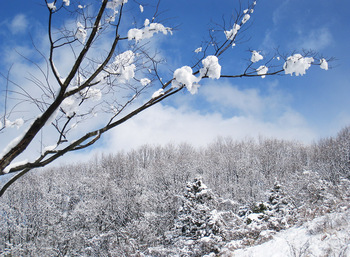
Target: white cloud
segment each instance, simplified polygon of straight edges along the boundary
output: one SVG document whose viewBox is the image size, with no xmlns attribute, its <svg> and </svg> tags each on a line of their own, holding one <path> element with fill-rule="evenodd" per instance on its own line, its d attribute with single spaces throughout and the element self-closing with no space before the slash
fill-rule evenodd
<svg viewBox="0 0 350 257">
<path fill-rule="evenodd" d="M 215 85 L 209 85 L 202 88 L 201 92 L 206 98 L 206 100 L 212 103 L 220 104 L 224 108 L 232 108 L 237 109 L 241 111 L 246 114 L 259 114 L 265 108 L 264 99 L 259 96 L 259 89 L 250 89 L 240 90 L 236 87 L 226 84 L 220 83 Z"/>
<path fill-rule="evenodd" d="M 261 49 L 266 49 L 277 48 L 287 46 L 289 50 L 304 49 L 308 50 L 311 49 L 317 51 L 323 50 L 334 42 L 332 32 L 334 31 L 329 29 L 330 21 L 324 20 L 321 24 L 320 22 L 315 25 L 314 21 L 310 18 L 309 7 L 301 3 L 296 5 L 296 3 L 289 0 L 284 1 L 280 1 L 278 6 L 273 11 L 271 17 L 272 25 L 267 28 L 261 45 Z M 287 37 L 281 37 L 281 35 L 285 35 Z"/>
<path fill-rule="evenodd" d="M 202 88 L 200 93 L 204 96 L 211 106 L 214 104 L 220 109 L 231 110 L 247 116 L 252 116 L 259 117 L 270 116 L 276 117 L 276 114 L 279 115 L 289 108 L 290 96 L 279 92 L 277 86 L 279 81 L 273 81 L 268 83 L 267 93 L 262 94 L 258 88 L 241 89 L 229 83 L 221 82 L 209 84 Z"/>
<path fill-rule="evenodd" d="M 246 90 L 241 91 L 236 88 L 230 89 L 220 87 L 216 95 L 210 97 L 209 101 L 218 101 L 222 96 L 222 106 L 228 108 L 236 108 L 244 110 L 243 114 L 233 115 L 230 117 L 225 117 L 219 112 L 206 113 L 204 114 L 192 108 L 182 106 L 178 108 L 159 104 L 147 110 L 135 118 L 128 121 L 109 133 L 104 141 L 106 142 L 104 150 L 110 152 L 121 150 L 128 150 L 146 144 L 156 145 L 161 144 L 186 142 L 196 146 L 204 146 L 211 142 L 220 136 L 228 136 L 238 140 L 249 137 L 256 138 L 262 136 L 278 138 L 290 140 L 297 140 L 308 143 L 317 138 L 317 136 L 308 126 L 302 115 L 280 101 L 277 96 L 262 97 L 257 90 Z M 269 101 L 274 101 L 274 108 L 280 108 L 280 113 L 272 118 L 265 119 L 259 113 L 259 108 L 268 113 L 269 111 Z M 230 104 L 229 100 L 231 92 L 235 94 L 235 97 Z M 209 96 L 210 89 L 208 92 L 204 92 L 204 96 Z M 232 103 L 242 97 L 237 104 Z M 250 111 L 254 114 L 250 116 Z"/>
<path fill-rule="evenodd" d="M 330 45 L 331 45 L 334 40 L 331 31 L 326 27 L 323 27 L 315 29 L 306 32 L 301 29 L 298 32 L 299 35 L 297 39 L 292 42 L 291 45 L 296 46 L 301 46 L 299 47 L 307 50 L 310 49 L 317 51 L 324 49 Z"/>
<path fill-rule="evenodd" d="M 9 25 L 9 28 L 13 34 L 16 34 L 24 32 L 27 29 L 28 25 L 28 21 L 26 16 L 22 14 L 17 14 L 12 20 Z"/>
</svg>

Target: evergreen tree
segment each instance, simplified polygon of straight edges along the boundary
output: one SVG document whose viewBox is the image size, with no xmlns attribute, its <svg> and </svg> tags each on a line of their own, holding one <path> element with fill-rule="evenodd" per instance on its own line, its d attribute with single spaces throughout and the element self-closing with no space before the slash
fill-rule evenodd
<svg viewBox="0 0 350 257">
<path fill-rule="evenodd" d="M 275 182 L 273 187 L 268 194 L 268 200 L 265 202 L 260 202 L 254 203 L 250 209 L 244 213 L 241 213 L 241 216 L 244 216 L 245 221 L 248 225 L 252 223 L 257 223 L 268 229 L 276 231 L 287 228 L 293 223 L 293 218 L 295 213 L 294 208 L 293 200 L 285 193 L 281 186 L 279 182 Z"/>
<path fill-rule="evenodd" d="M 224 222 L 220 216 L 220 214 L 217 210 L 219 204 L 218 197 L 203 183 L 201 179 L 197 178 L 192 182 L 188 183 L 184 194 L 182 198 L 183 202 L 182 206 L 179 210 L 178 217 L 175 223 L 172 241 L 175 246 L 183 252 L 179 256 L 202 256 L 213 251 L 218 253 L 220 243 L 222 240 L 222 227 L 224 226 Z"/>
<path fill-rule="evenodd" d="M 201 256 L 212 253 L 218 253 L 225 240 L 225 235 L 227 231 L 226 222 L 229 217 L 229 212 L 219 210 L 219 206 L 221 201 L 198 177 L 192 182 L 187 183 L 186 189 L 182 197 L 182 205 L 179 210 L 177 218 L 175 221 L 173 229 L 167 232 L 168 248 L 157 247 L 148 250 L 153 256 Z"/>
</svg>

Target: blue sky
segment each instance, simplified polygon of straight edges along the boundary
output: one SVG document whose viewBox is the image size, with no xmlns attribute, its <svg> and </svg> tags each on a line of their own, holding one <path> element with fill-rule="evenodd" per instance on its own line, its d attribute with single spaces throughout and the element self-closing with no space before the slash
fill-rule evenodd
<svg viewBox="0 0 350 257">
<path fill-rule="evenodd" d="M 333 136 L 342 128 L 350 124 L 350 53 L 348 49 L 350 40 L 350 3 L 345 1 L 268 0 L 270 1 L 258 1 L 239 43 L 219 60 L 224 74 L 238 74 L 243 72 L 251 56 L 250 50 L 258 50 L 266 57 L 271 56 L 277 48 L 283 54 L 299 53 L 303 49 L 313 49 L 326 58 L 334 57 L 337 59 L 330 63 L 331 69 L 327 71 L 322 70 L 317 66 L 310 68 L 304 76 L 275 76 L 263 78 L 251 78 L 208 80 L 201 84 L 198 94 L 192 95 L 187 92 L 183 92 L 129 121 L 106 135 L 97 147 L 95 151 L 106 151 L 126 150 L 146 143 L 155 144 L 188 142 L 200 146 L 205 145 L 219 136 L 229 136 L 235 139 L 263 136 L 291 139 L 309 143 L 322 137 Z M 207 37 L 209 28 L 213 28 L 214 23 L 222 25 L 225 18 L 229 30 L 230 16 L 239 6 L 239 1 L 217 0 L 179 0 L 175 1 L 163 0 L 160 6 L 161 12 L 159 19 L 164 25 L 177 27 L 172 36 L 158 36 L 152 43 L 167 60 L 167 67 L 163 70 L 170 70 L 168 76 L 172 76 L 172 71 L 184 65 L 192 65 L 196 56 L 194 51 Z M 5 75 L 10 65 L 24 62 L 15 51 L 35 59 L 29 35 L 38 43 L 44 39 L 47 11 L 40 0 L 26 1 L 20 0 L 4 1 L 0 10 L 0 71 Z M 154 15 L 150 5 L 144 4 L 145 12 L 135 18 L 141 21 Z M 28 64 L 21 66 L 21 75 L 27 74 L 25 69 L 32 70 L 32 66 Z M 247 7 L 247 1 L 241 1 L 243 10 Z M 4 80 L 0 80 L 2 90 L 5 85 Z M 130 5 L 135 3 L 129 0 Z"/>
</svg>

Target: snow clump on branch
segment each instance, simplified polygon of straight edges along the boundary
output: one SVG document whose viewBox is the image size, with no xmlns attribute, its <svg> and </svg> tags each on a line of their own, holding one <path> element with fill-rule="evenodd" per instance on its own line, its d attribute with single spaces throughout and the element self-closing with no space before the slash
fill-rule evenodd
<svg viewBox="0 0 350 257">
<path fill-rule="evenodd" d="M 181 84 L 186 86 L 187 90 L 192 94 L 196 94 L 198 90 L 200 78 L 195 77 L 193 74 L 192 68 L 188 66 L 183 66 L 183 67 L 176 69 L 174 73 L 174 79 L 172 82 L 172 86 L 175 87 L 179 87 L 182 85 Z"/>
<path fill-rule="evenodd" d="M 79 40 L 82 44 L 84 44 L 87 36 L 87 32 L 84 26 L 79 22 L 77 22 L 77 31 L 75 35 L 75 38 Z"/>
<path fill-rule="evenodd" d="M 199 48 L 195 49 L 195 51 L 193 52 L 198 53 L 202 52 L 202 47 L 197 47 Z"/>
<path fill-rule="evenodd" d="M 90 99 L 94 101 L 99 101 L 102 97 L 102 93 L 100 89 L 89 87 L 84 89 L 80 92 L 81 96 L 85 99 Z"/>
<path fill-rule="evenodd" d="M 228 31 L 224 31 L 224 32 L 226 36 L 227 40 L 233 40 L 238 32 L 239 28 L 240 30 L 240 25 L 236 24 L 234 24 L 232 29 Z"/>
<path fill-rule="evenodd" d="M 142 78 L 140 81 L 140 82 L 142 86 L 146 86 L 150 84 L 151 82 L 151 80 L 147 78 Z"/>
<path fill-rule="evenodd" d="M 24 123 L 24 120 L 21 118 L 19 118 L 14 121 L 12 123 L 10 120 L 6 119 L 5 122 L 5 127 L 14 127 L 16 126 L 18 130 Z"/>
<path fill-rule="evenodd" d="M 160 89 L 153 93 L 152 98 L 152 99 L 155 98 L 160 97 L 158 96 L 164 95 L 164 91 L 163 88 L 160 88 Z"/>
<path fill-rule="evenodd" d="M 113 0 L 108 2 L 106 7 L 114 10 L 123 4 L 127 3 L 129 1 L 127 0 Z"/>
<path fill-rule="evenodd" d="M 78 103 L 75 99 L 74 96 L 70 96 L 70 97 L 64 99 L 61 104 L 60 107 L 63 111 L 65 113 L 66 117 L 72 117 L 78 110 Z"/>
<path fill-rule="evenodd" d="M 261 66 L 256 70 L 258 75 L 261 75 L 261 78 L 265 78 L 266 75 L 268 71 L 268 67 L 267 67 L 263 65 Z"/>
<path fill-rule="evenodd" d="M 254 63 L 259 61 L 263 59 L 263 57 L 264 56 L 260 55 L 260 53 L 254 50 L 253 52 L 252 50 L 252 54 L 251 61 L 252 62 Z"/>
<path fill-rule="evenodd" d="M 326 70 L 328 70 L 328 61 L 327 63 L 326 59 L 322 58 L 320 61 L 320 68 Z"/>
<path fill-rule="evenodd" d="M 221 67 L 218 62 L 218 57 L 211 55 L 206 57 L 206 58 L 202 60 L 203 68 L 200 69 L 200 76 L 198 77 L 194 76 L 193 73 L 192 68 L 188 66 L 184 66 L 175 70 L 173 77 L 172 86 L 175 87 L 179 87 L 184 84 L 188 90 L 192 94 L 196 94 L 200 85 L 198 84 L 201 79 L 206 76 L 212 79 L 219 79 L 221 75 Z"/>
<path fill-rule="evenodd" d="M 242 24 L 244 24 L 250 19 L 250 15 L 249 14 L 245 14 L 242 20 Z"/>
<path fill-rule="evenodd" d="M 294 72 L 296 76 L 303 75 L 305 74 L 307 69 L 310 68 L 312 62 L 314 62 L 314 59 L 311 57 L 303 57 L 303 56 L 299 54 L 295 54 L 292 56 L 288 57 L 286 62 L 284 64 L 283 68 L 285 72 L 285 74 L 289 74 L 293 75 Z"/>
<path fill-rule="evenodd" d="M 48 8 L 52 11 L 56 11 L 56 9 L 55 2 L 51 2 L 53 3 L 47 3 Z"/>
<path fill-rule="evenodd" d="M 159 33 L 160 32 L 167 36 L 168 33 L 172 34 L 172 29 L 163 25 L 159 23 L 151 23 L 147 18 L 144 23 L 144 28 L 140 29 L 134 28 L 129 30 L 128 33 L 128 40 L 133 40 L 134 38 L 136 42 L 137 42 L 143 39 L 148 39 L 152 37 L 155 33 Z"/>
<path fill-rule="evenodd" d="M 109 65 L 106 69 L 107 72 L 113 75 L 117 75 L 120 82 L 122 83 L 127 81 L 134 77 L 136 67 L 134 63 L 135 53 L 130 50 L 128 50 L 116 56 L 114 62 Z"/>
<path fill-rule="evenodd" d="M 202 60 L 203 68 L 200 69 L 200 71 L 201 77 L 206 76 L 207 76 L 212 79 L 219 79 L 221 74 L 221 67 L 218 62 L 218 58 L 215 56 L 211 55 Z"/>
</svg>

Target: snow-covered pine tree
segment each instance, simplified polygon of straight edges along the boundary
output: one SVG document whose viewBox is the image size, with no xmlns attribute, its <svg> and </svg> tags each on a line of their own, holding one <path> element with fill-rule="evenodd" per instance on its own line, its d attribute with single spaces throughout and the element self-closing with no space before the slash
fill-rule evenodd
<svg viewBox="0 0 350 257">
<path fill-rule="evenodd" d="M 281 184 L 276 181 L 273 187 L 268 194 L 268 200 L 265 202 L 258 202 L 253 204 L 250 211 L 245 214 L 245 220 L 248 225 L 252 223 L 259 223 L 264 222 L 269 230 L 279 231 L 282 229 L 288 228 L 291 223 L 293 223 L 293 218 L 295 213 L 294 209 L 295 209 L 292 198 L 287 195 L 282 188 Z"/>
<path fill-rule="evenodd" d="M 289 227 L 294 224 L 296 215 L 296 213 L 292 198 L 287 195 L 282 188 L 279 182 L 275 182 L 274 186 L 268 193 L 268 197 L 267 201 L 256 202 L 249 207 L 245 206 L 240 208 L 238 215 L 241 219 L 241 225 L 234 230 L 232 236 L 235 240 L 235 246 L 231 248 L 239 248 L 244 245 L 252 245 L 264 242 L 269 239 L 272 235 L 281 230 Z"/>
<path fill-rule="evenodd" d="M 220 230 L 219 226 L 215 222 L 211 222 L 212 215 L 212 211 L 218 206 L 217 198 L 209 188 L 203 183 L 201 179 L 196 179 L 192 182 L 187 184 L 186 190 L 183 197 L 183 204 L 179 211 L 178 219 L 175 224 L 175 227 L 179 235 L 186 238 L 194 240 L 207 236 L 214 235 L 218 234 Z"/>
<path fill-rule="evenodd" d="M 265 213 L 269 216 L 269 229 L 277 231 L 287 228 L 294 223 L 295 216 L 296 212 L 295 209 L 295 205 L 293 202 L 292 198 L 287 195 L 282 188 L 281 184 L 276 181 L 268 196 L 267 209 Z"/>
<path fill-rule="evenodd" d="M 182 201 L 182 205 L 179 209 L 177 219 L 175 220 L 173 229 L 167 233 L 168 244 L 167 248 L 156 247 L 148 250 L 154 255 L 151 256 L 201 256 L 212 253 L 213 254 L 219 252 L 220 247 L 223 245 L 227 228 L 225 220 L 227 219 L 228 212 L 219 210 L 220 200 L 202 181 L 199 177 L 192 182 L 187 183 L 186 189 L 184 193 L 181 197 Z"/>
</svg>

